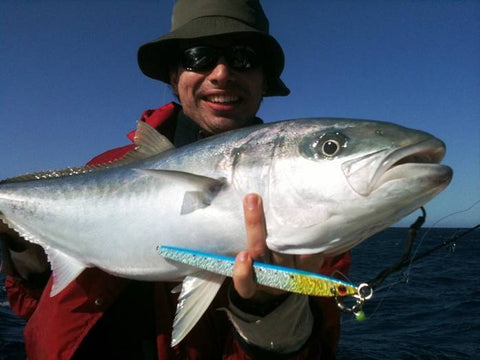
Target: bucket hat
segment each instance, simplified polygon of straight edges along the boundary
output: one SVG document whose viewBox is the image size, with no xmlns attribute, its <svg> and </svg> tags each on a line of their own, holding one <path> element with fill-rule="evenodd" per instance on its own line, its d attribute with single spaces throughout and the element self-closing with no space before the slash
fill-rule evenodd
<svg viewBox="0 0 480 360">
<path fill-rule="evenodd" d="M 165 35 L 140 47 L 138 51 L 138 63 L 141 70 L 144 74 L 154 79 L 169 83 L 169 69 L 178 59 L 182 42 L 200 41 L 210 38 L 233 38 L 238 37 L 239 41 L 245 40 L 259 51 L 263 61 L 267 82 L 267 89 L 264 96 L 287 96 L 290 92 L 280 78 L 284 65 L 284 53 L 279 43 L 269 33 L 269 22 L 258 0 L 178 0 L 174 6 L 172 20 L 171 31 Z"/>
</svg>

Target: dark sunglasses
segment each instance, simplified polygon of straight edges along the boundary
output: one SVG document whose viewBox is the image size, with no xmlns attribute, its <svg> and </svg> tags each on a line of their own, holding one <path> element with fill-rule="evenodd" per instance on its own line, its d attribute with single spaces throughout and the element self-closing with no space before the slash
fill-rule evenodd
<svg viewBox="0 0 480 360">
<path fill-rule="evenodd" d="M 183 68 L 189 71 L 196 71 L 200 72 L 207 71 L 214 69 L 221 57 L 225 57 L 228 66 L 237 71 L 244 71 L 256 68 L 260 65 L 260 60 L 258 55 L 250 46 L 231 46 L 219 48 L 220 47 L 202 46 L 197 46 L 184 50 L 181 60 Z"/>
</svg>

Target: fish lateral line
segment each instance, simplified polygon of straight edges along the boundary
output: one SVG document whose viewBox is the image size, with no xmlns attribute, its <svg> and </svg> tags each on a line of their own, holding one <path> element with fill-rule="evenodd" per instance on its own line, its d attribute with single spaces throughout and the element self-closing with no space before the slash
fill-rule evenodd
<svg viewBox="0 0 480 360">
<path fill-rule="evenodd" d="M 358 290 L 357 286 L 351 283 L 323 275 L 307 271 L 254 261 L 253 265 L 256 283 L 290 292 L 306 295 L 326 297 L 337 297 L 352 296 L 356 294 Z M 184 248 L 162 245 L 158 251 L 161 256 L 181 263 L 226 276 L 232 277 L 235 258 L 228 256 L 210 253 Z"/>
</svg>

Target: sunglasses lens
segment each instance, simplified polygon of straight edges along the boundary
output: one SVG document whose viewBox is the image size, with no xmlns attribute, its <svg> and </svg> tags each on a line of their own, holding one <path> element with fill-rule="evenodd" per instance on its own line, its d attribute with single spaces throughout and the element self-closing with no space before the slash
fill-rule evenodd
<svg viewBox="0 0 480 360">
<path fill-rule="evenodd" d="M 229 53 L 227 57 L 227 62 L 233 69 L 243 71 L 255 68 L 259 66 L 259 62 L 258 57 L 255 51 L 251 48 L 247 46 L 235 46 L 231 47 Z"/>
<path fill-rule="evenodd" d="M 257 53 L 251 48 L 247 46 L 235 46 L 224 48 L 224 49 L 205 46 L 198 46 L 187 49 L 183 52 L 182 61 L 182 66 L 189 71 L 208 71 L 213 69 L 221 56 L 225 56 L 228 65 L 233 69 L 239 71 L 245 71 L 259 66 L 260 62 Z"/>
<path fill-rule="evenodd" d="M 193 71 L 204 71 L 211 70 L 217 62 L 219 57 L 215 49 L 211 47 L 198 46 L 185 50 L 182 57 L 182 65 L 186 70 Z"/>
</svg>

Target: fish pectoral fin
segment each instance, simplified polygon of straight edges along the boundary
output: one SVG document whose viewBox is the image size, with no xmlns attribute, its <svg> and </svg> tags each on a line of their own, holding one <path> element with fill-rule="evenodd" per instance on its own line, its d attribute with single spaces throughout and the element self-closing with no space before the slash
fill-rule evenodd
<svg viewBox="0 0 480 360">
<path fill-rule="evenodd" d="M 50 248 L 47 252 L 48 259 L 52 267 L 53 283 L 50 295 L 52 297 L 60 292 L 71 282 L 84 270 L 89 267 L 76 259 L 56 249 Z"/>
<path fill-rule="evenodd" d="M 174 182 L 177 184 L 182 183 L 186 185 L 186 187 L 193 190 L 185 191 L 181 211 L 181 215 L 189 214 L 199 209 L 205 208 L 210 205 L 218 194 L 225 186 L 228 181 L 224 178 L 217 179 L 208 177 L 185 172 L 169 170 L 145 169 L 138 168 L 134 170 L 147 176 L 151 176 L 156 177 L 166 184 Z"/>
<path fill-rule="evenodd" d="M 190 331 L 198 321 L 207 309 L 213 300 L 221 286 L 225 277 L 220 275 L 209 272 L 203 271 L 186 277 L 182 284 L 182 290 L 179 297 L 177 305 L 177 309 L 173 325 L 171 347 L 177 345 Z"/>
<path fill-rule="evenodd" d="M 224 178 L 218 179 L 204 178 L 209 180 L 208 184 L 202 186 L 202 189 L 199 191 L 189 191 L 185 192 L 181 211 L 181 215 L 189 214 L 196 210 L 208 207 L 210 205 L 226 183 L 226 181 Z"/>
<path fill-rule="evenodd" d="M 185 193 L 184 197 L 181 211 L 181 215 L 185 215 L 193 212 L 196 210 L 208 207 L 212 203 L 213 199 L 217 195 L 206 192 L 198 191 L 190 191 Z"/>
</svg>

